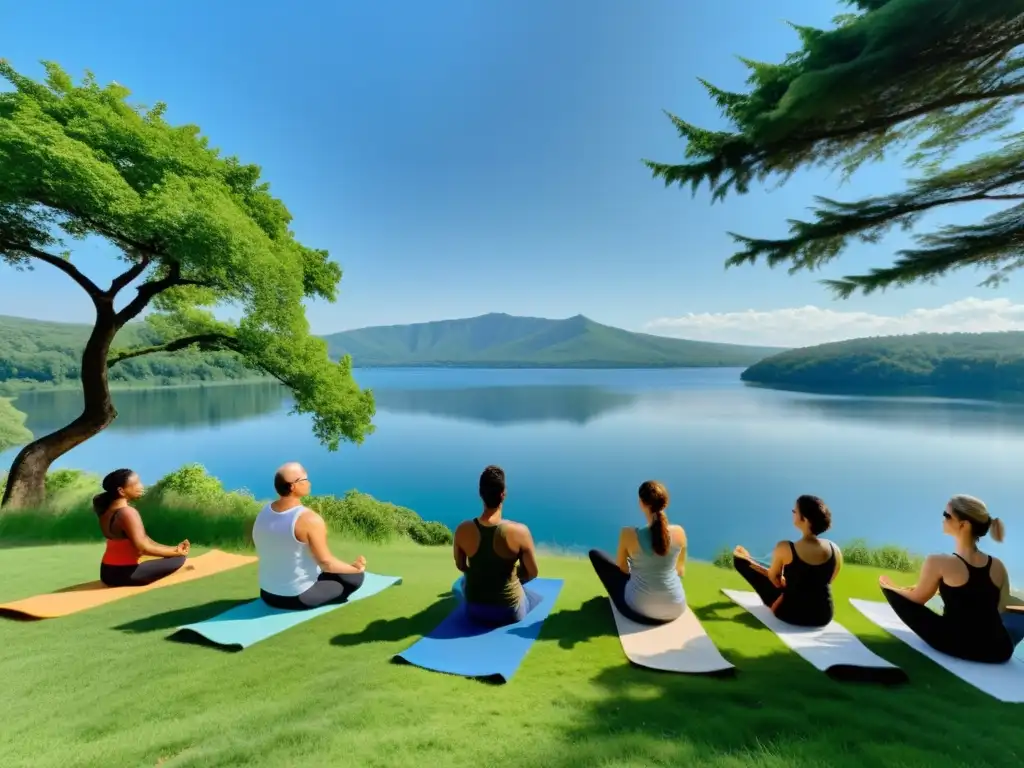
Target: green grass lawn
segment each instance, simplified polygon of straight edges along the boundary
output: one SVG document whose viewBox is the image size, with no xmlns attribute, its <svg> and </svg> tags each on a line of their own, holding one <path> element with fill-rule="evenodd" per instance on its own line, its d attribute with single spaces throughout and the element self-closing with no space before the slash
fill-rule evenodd
<svg viewBox="0 0 1024 768">
<path fill-rule="evenodd" d="M 140 595 L 62 619 L 33 622 L 0 619 L 0 765 L 38 768 L 78 766 L 183 768 L 216 766 L 446 768 L 601 766 L 987 766 L 1019 764 L 1024 754 L 1024 708 L 997 703 L 875 628 L 847 604 L 848 596 L 878 598 L 877 571 L 848 566 L 836 587 L 837 618 L 878 653 L 907 670 L 911 684 L 896 688 L 833 682 L 783 646 L 775 636 L 719 594 L 720 587 L 741 587 L 739 577 L 709 565 L 692 562 L 685 580 L 690 601 L 723 654 L 739 668 L 734 679 L 712 679 L 654 672 L 632 667 L 623 657 L 607 601 L 586 561 L 559 556 L 541 559 L 542 574 L 567 579 L 554 612 L 511 683 L 499 686 L 389 663 L 389 659 L 439 623 L 453 605 L 447 593 L 454 576 L 448 550 L 401 544 L 377 548 L 359 546 L 375 572 L 402 575 L 404 583 L 236 653 L 166 640 L 175 626 L 206 618 L 255 595 L 255 566 Z M 96 545 L 0 548 L 0 600 L 15 599 L 94 578 L 101 549 Z"/>
</svg>

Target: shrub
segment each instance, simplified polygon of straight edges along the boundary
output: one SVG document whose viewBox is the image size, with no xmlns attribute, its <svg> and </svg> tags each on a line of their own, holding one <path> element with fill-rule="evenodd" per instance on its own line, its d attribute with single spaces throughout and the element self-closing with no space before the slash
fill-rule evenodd
<svg viewBox="0 0 1024 768">
<path fill-rule="evenodd" d="M 899 572 L 918 572 L 923 562 L 923 558 L 895 545 L 884 545 L 873 548 L 863 539 L 856 539 L 841 547 L 845 564 L 869 566 Z M 713 561 L 714 566 L 731 570 L 733 566 L 732 550 L 724 549 L 717 553 Z"/>
<path fill-rule="evenodd" d="M 217 477 L 209 475 L 201 464 L 189 464 L 169 474 L 150 487 L 137 505 L 145 517 L 147 531 L 154 539 L 172 545 L 185 537 L 197 546 L 215 546 L 241 549 L 250 546 L 250 528 L 262 504 L 246 490 L 226 491 Z M 0 537 L 11 540 L 32 541 L 95 541 L 101 537 L 90 501 L 100 488 L 100 479 L 94 475 L 75 470 L 57 470 L 46 476 L 47 502 L 43 510 L 5 512 L 0 517 Z M 413 511 L 352 490 L 342 497 L 314 496 L 304 500 L 305 504 L 321 514 L 330 529 L 346 538 L 382 543 L 405 537 L 421 545 L 451 544 L 452 532 L 441 523 L 423 520 Z"/>
</svg>

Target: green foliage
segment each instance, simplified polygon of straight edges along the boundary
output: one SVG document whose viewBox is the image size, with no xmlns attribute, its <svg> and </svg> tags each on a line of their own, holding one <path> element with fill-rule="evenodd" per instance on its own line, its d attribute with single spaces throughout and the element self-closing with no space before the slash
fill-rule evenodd
<svg viewBox="0 0 1024 768">
<path fill-rule="evenodd" d="M 371 496 L 350 489 L 342 498 L 331 496 L 312 496 L 302 500 L 305 505 L 319 513 L 330 526 L 344 535 L 364 539 L 376 543 L 383 543 L 399 538 L 408 538 L 422 545 L 442 545 L 452 543 L 452 532 L 440 523 L 423 520 L 412 510 L 377 500 Z"/>
<path fill-rule="evenodd" d="M 111 366 L 152 354 L 192 349 L 235 352 L 247 367 L 274 376 L 293 391 L 296 412 L 312 415 L 314 435 L 332 451 L 344 440 L 361 441 L 372 429 L 373 399 L 352 380 L 349 360 L 330 362 L 325 342 L 310 335 L 303 304 L 306 299 L 334 300 L 342 272 L 325 251 L 300 245 L 290 228 L 291 215 L 260 178 L 260 168 L 220 154 L 195 125 L 173 126 L 164 119 L 165 105 L 158 103 L 149 109 L 128 103 L 129 90 L 116 83 L 100 86 L 89 72 L 78 85 L 57 65 L 47 61 L 45 82 L 31 80 L 0 60 L 0 74 L 14 89 L 0 93 L 0 260 L 19 270 L 43 263 L 64 273 L 87 293 L 97 309 L 97 332 L 120 329 L 148 309 L 145 321 L 160 343 L 125 338 L 130 346 L 110 349 L 107 361 Z M 104 238 L 126 267 L 107 290 L 99 287 L 72 262 L 71 244 L 86 237 Z M 238 323 L 219 322 L 211 310 L 229 305 L 242 311 Z M 115 312 L 115 297 L 134 283 L 135 296 Z M 107 354 L 106 342 L 95 347 L 98 355 Z"/>
<path fill-rule="evenodd" d="M 29 442 L 32 438 L 32 432 L 26 428 L 25 423 L 27 416 L 15 408 L 10 399 L 0 397 L 0 452 L 5 451 L 13 447 Z"/>
<path fill-rule="evenodd" d="M 976 334 L 931 334 L 855 339 L 787 351 L 768 358 L 748 368 L 741 376 L 744 381 L 766 385 L 814 390 L 848 392 L 926 388 L 938 393 L 969 397 L 992 397 L 1004 393 L 1024 393 L 1024 331 Z"/>
<path fill-rule="evenodd" d="M 856 539 L 841 546 L 845 566 L 846 565 L 868 566 L 898 573 L 918 573 L 923 563 L 923 558 L 895 545 L 869 546 L 864 539 Z M 733 570 L 733 553 L 731 549 L 724 548 L 717 553 L 712 562 L 714 566 L 727 570 Z"/>
<path fill-rule="evenodd" d="M 47 386 L 62 387 L 80 387 L 82 356 L 91 328 L 83 324 L 49 322 L 4 316 L 0 316 L 0 389 L 10 393 Z M 260 374 L 247 366 L 242 358 L 231 352 L 199 352 L 192 349 L 178 352 L 149 355 L 126 360 L 110 369 L 109 378 L 112 387 L 131 385 L 166 386 L 195 383 L 207 384 L 238 381 L 257 378 Z M 159 343 L 160 335 L 145 323 L 133 322 L 122 328 L 114 341 L 127 347 L 143 347 Z"/>
<path fill-rule="evenodd" d="M 510 316 L 498 312 L 477 317 L 398 326 L 375 327 L 337 333 L 325 337 L 332 356 L 350 355 L 359 366 L 564 367 L 725 367 L 748 365 L 778 350 L 767 348 L 690 341 L 629 332 L 597 323 L 581 315 L 562 320 Z"/>
<path fill-rule="evenodd" d="M 262 503 L 245 490 L 227 491 L 218 479 L 208 474 L 200 464 L 190 464 L 170 473 L 151 486 L 137 505 L 143 515 L 148 534 L 157 541 L 176 542 L 188 537 L 194 545 L 244 549 L 250 545 L 249 532 Z M 45 509 L 8 511 L 0 515 L 0 539 L 11 541 L 44 542 L 96 541 L 102 538 L 90 500 L 100 489 L 100 477 L 76 470 L 64 470 L 49 473 L 46 482 L 48 497 Z M 352 489 L 342 497 L 312 496 L 303 502 L 322 515 L 331 531 L 344 539 L 379 543 L 406 540 L 429 546 L 451 544 L 452 532 L 440 523 L 424 520 L 411 510 L 378 500 Z"/>
<path fill-rule="evenodd" d="M 865 163 L 882 159 L 887 151 L 917 143 L 907 162 L 921 174 L 904 192 L 850 203 L 819 198 L 813 222 L 793 221 L 786 240 L 757 239 L 731 234 L 741 248 L 727 263 L 734 266 L 764 258 L 770 266 L 788 262 L 792 271 L 814 270 L 838 257 L 851 241 L 876 242 L 893 227 L 911 228 L 925 211 L 966 202 L 1002 203 L 1002 208 L 973 225 L 950 225 L 917 237 L 917 247 L 901 251 L 892 266 L 825 282 L 840 297 L 933 279 L 957 268 L 978 267 L 991 271 L 986 284 L 996 284 L 1024 263 L 1020 244 L 1024 228 L 1024 132 L 997 138 L 998 149 L 948 168 L 945 162 L 971 142 L 1006 130 L 1024 99 L 1024 0 L 852 0 L 859 12 L 840 16 L 829 31 L 793 25 L 803 46 L 778 65 L 743 60 L 750 72 L 746 93 L 728 93 L 708 83 L 703 83 L 732 129 L 711 132 L 669 115 L 686 146 L 683 164 L 644 162 L 667 184 L 689 185 L 695 192 L 706 181 L 715 200 L 747 192 L 751 183 L 779 176 L 783 181 L 799 169 L 825 165 L 848 176 Z"/>
<path fill-rule="evenodd" d="M 913 573 L 919 572 L 923 563 L 923 558 L 895 545 L 885 545 L 877 547 L 870 547 L 864 539 L 857 539 L 845 544 L 842 548 L 845 564 L 869 566 L 891 571 Z"/>
</svg>

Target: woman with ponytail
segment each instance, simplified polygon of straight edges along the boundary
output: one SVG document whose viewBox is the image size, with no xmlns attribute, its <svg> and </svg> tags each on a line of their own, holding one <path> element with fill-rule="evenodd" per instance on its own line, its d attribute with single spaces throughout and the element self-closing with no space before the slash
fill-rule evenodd
<svg viewBox="0 0 1024 768">
<path fill-rule="evenodd" d="M 811 627 L 824 627 L 832 621 L 834 611 L 831 584 L 839 574 L 843 561 L 841 550 L 831 542 L 818 537 L 831 527 L 831 512 L 822 499 L 811 495 L 801 495 L 792 508 L 792 524 L 802 535 L 798 541 L 780 541 L 775 547 L 770 564 L 763 564 L 753 559 L 744 547 L 738 545 L 734 551 L 734 568 L 751 585 L 762 601 L 781 621 L 798 626 Z"/>
<path fill-rule="evenodd" d="M 143 495 L 144 488 L 137 474 L 129 469 L 118 469 L 107 475 L 102 482 L 103 492 L 93 498 L 93 505 L 98 518 L 100 528 L 106 540 L 106 549 L 100 566 L 100 580 L 108 586 L 141 586 L 161 579 L 177 571 L 184 565 L 190 549 L 190 542 L 186 539 L 174 548 L 158 544 L 148 537 L 138 511 L 129 504 Z M 140 558 L 144 555 L 159 558 L 140 563 Z"/>
<path fill-rule="evenodd" d="M 924 562 L 917 584 L 912 587 L 897 587 L 888 576 L 879 577 L 883 595 L 900 619 L 926 643 L 940 652 L 966 660 L 984 663 L 1005 663 L 1012 657 L 1015 643 L 1024 635 L 1024 627 L 1019 626 L 1021 615 L 1012 609 L 1008 573 L 1002 561 L 980 551 L 978 541 L 988 534 L 996 542 L 1003 541 L 1004 529 L 1001 520 L 990 516 L 985 503 L 971 496 L 957 495 L 951 498 L 942 513 L 942 531 L 955 539 L 954 553 L 950 555 L 931 555 Z M 941 615 L 925 605 L 937 594 L 941 595 L 944 608 Z"/>
<path fill-rule="evenodd" d="M 643 528 L 626 527 L 621 530 L 616 558 L 598 550 L 591 550 L 589 554 L 593 567 L 618 611 L 631 620 L 646 624 L 661 624 L 676 619 L 685 611 L 686 603 L 682 580 L 685 568 L 686 538 L 683 527 L 669 524 L 666 512 L 670 496 L 664 486 L 657 481 L 646 481 L 638 488 L 639 505 L 647 523 Z"/>
</svg>

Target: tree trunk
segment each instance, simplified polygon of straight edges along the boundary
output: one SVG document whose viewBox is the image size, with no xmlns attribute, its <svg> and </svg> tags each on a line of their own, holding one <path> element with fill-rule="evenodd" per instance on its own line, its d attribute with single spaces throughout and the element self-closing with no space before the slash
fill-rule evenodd
<svg viewBox="0 0 1024 768">
<path fill-rule="evenodd" d="M 69 424 L 26 445 L 15 458 L 10 470 L 1 505 L 4 509 L 27 508 L 39 508 L 45 501 L 45 478 L 48 470 L 55 460 L 104 429 L 113 421 L 117 414 L 110 397 L 107 374 L 107 360 L 110 347 L 118 328 L 111 303 L 97 305 L 97 319 L 82 356 L 81 375 L 84 402 L 82 414 Z"/>
</svg>

